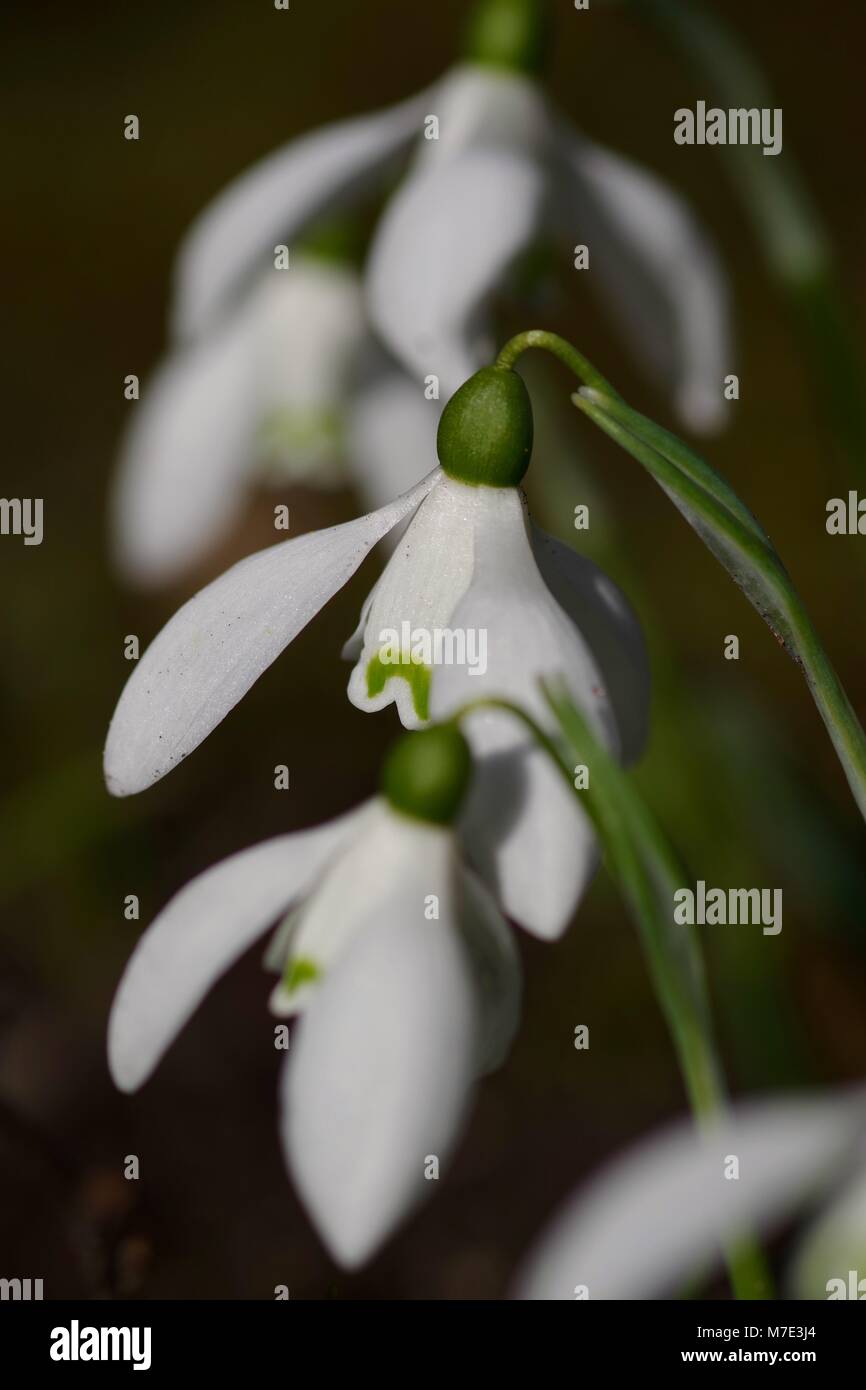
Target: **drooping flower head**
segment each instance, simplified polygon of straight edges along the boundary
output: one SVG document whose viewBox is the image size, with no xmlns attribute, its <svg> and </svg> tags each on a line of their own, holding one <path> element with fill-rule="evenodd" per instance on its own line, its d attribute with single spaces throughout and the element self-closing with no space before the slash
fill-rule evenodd
<svg viewBox="0 0 866 1390">
<path fill-rule="evenodd" d="M 127 574 L 153 584 L 175 576 L 227 527 L 265 450 L 275 448 L 286 477 L 329 483 L 340 455 L 368 507 L 413 485 L 430 464 L 438 404 L 424 395 L 431 380 L 443 402 L 489 357 L 494 338 L 493 303 L 524 254 L 547 244 L 570 278 L 599 291 L 647 372 L 671 390 L 679 417 L 692 429 L 714 428 L 722 422 L 722 380 L 731 367 L 725 279 L 712 246 L 681 198 L 650 173 L 577 133 L 554 110 L 538 79 L 551 36 L 540 0 L 480 0 L 469 22 L 464 59 L 423 92 L 383 111 L 348 119 L 293 140 L 236 178 L 196 219 L 182 243 L 176 264 L 172 354 L 152 382 L 146 382 L 124 448 L 114 508 L 115 550 Z M 347 265 L 310 257 L 309 244 L 325 221 L 388 189 L 394 170 L 404 172 L 377 225 L 363 277 Z M 572 269 L 577 246 L 588 247 L 590 269 L 577 275 Z M 389 349 L 370 371 L 373 329 Z M 278 246 L 289 256 L 289 269 L 274 269 Z"/>
<path fill-rule="evenodd" d="M 233 856 L 195 879 L 173 899 L 144 933 L 120 981 L 109 1024 L 109 1062 L 118 1087 L 131 1092 L 144 1082 L 219 976 L 280 918 L 265 961 L 280 977 L 270 999 L 276 1016 L 304 1015 L 288 1050 L 280 1081 L 280 1133 L 285 1159 L 307 1210 L 335 1258 L 348 1267 L 364 1262 L 412 1208 L 435 1188 L 424 1172 L 432 1157 L 444 1171 L 461 1130 L 475 1077 L 500 1065 L 510 1045 L 519 1015 L 520 973 L 513 937 L 488 892 L 461 860 L 453 827 L 471 775 L 469 747 L 455 726 L 438 726 L 398 740 L 384 764 L 381 795 L 327 825 L 278 837 Z"/>
<path fill-rule="evenodd" d="M 330 597 L 349 579 L 375 542 L 410 514 L 412 522 L 366 603 L 350 652 L 357 658 L 348 686 L 351 701 L 371 711 L 393 701 L 407 728 L 447 717 L 467 701 L 485 696 L 515 700 L 544 721 L 537 681 L 559 674 L 603 741 L 627 760 L 638 755 L 645 735 L 648 692 L 646 653 L 639 623 L 617 587 L 589 561 L 531 527 L 519 487 L 532 451 L 532 411 L 522 378 L 508 367 L 484 368 L 457 392 L 443 414 L 439 431 L 440 467 L 392 504 L 353 522 L 284 542 L 242 561 L 184 605 L 148 648 L 126 684 L 109 731 L 104 760 L 108 787 L 119 796 L 145 789 L 187 756 L 220 721 Z M 509 716 L 489 709 L 471 717 L 467 731 L 480 765 L 463 818 L 468 853 L 511 916 L 542 937 L 555 937 L 565 928 L 597 864 L 597 849 L 588 821 L 556 770 Z"/>
</svg>

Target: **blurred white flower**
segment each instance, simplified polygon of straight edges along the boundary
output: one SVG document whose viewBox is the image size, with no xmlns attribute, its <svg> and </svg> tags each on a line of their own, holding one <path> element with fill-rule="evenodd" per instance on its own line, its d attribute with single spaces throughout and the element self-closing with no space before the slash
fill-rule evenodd
<svg viewBox="0 0 866 1390">
<path fill-rule="evenodd" d="M 361 285 L 356 270 L 326 258 L 304 253 L 294 258 L 290 272 L 262 274 L 239 307 L 191 344 L 176 348 L 144 388 L 125 437 L 112 498 L 113 547 L 119 569 L 140 585 L 157 585 L 176 578 L 211 548 L 235 520 L 254 481 L 305 483 L 328 487 L 352 482 L 370 506 L 377 506 L 418 479 L 419 459 L 434 464 L 437 409 L 374 341 L 366 330 Z"/>
<path fill-rule="evenodd" d="M 306 1209 L 336 1260 L 349 1267 L 363 1263 L 434 1186 L 424 1175 L 431 1156 L 444 1168 L 457 1141 L 475 1077 L 502 1064 L 517 1027 L 521 971 L 512 935 L 485 889 L 461 862 L 450 821 L 469 772 L 468 749 L 457 731 L 436 729 L 419 737 L 432 740 L 434 764 L 422 767 L 420 799 L 406 783 L 405 758 L 419 755 L 418 736 L 403 740 L 386 766 L 383 795 L 322 827 L 279 837 L 233 856 L 195 879 L 170 902 L 140 939 L 118 988 L 109 1023 L 109 1060 L 114 1081 L 127 1092 L 143 1084 L 213 984 L 271 925 L 291 909 L 272 941 L 265 963 L 282 974 L 271 1001 L 276 1015 L 304 1014 L 282 1067 L 279 1130 L 285 1157 Z M 445 807 L 438 792 L 450 778 Z M 451 748 L 458 740 L 456 780 Z M 399 758 L 405 767 L 388 778 Z"/>
<path fill-rule="evenodd" d="M 421 381 L 437 375 L 443 400 L 489 355 L 491 300 L 519 255 L 542 240 L 557 239 L 571 266 L 574 246 L 590 246 L 589 283 L 598 286 L 647 373 L 670 387 L 681 420 L 693 429 L 713 429 L 721 423 L 723 378 L 731 367 L 726 281 L 715 252 L 683 200 L 651 173 L 577 134 L 552 109 L 536 78 L 476 60 L 460 64 L 422 94 L 381 112 L 347 120 L 291 141 L 232 182 L 194 223 L 183 244 L 177 267 L 175 327 L 179 339 L 198 342 L 224 320 L 272 261 L 275 244 L 290 244 L 317 218 L 386 186 L 396 161 L 412 159 L 407 176 L 392 195 L 374 236 L 366 280 L 371 321 L 399 360 Z"/>
<path fill-rule="evenodd" d="M 433 376 L 444 401 L 490 354 L 492 299 L 521 253 L 555 238 L 569 267 L 577 243 L 590 246 L 589 283 L 598 285 L 647 371 L 672 389 L 680 419 L 697 430 L 721 423 L 723 375 L 731 369 L 725 281 L 715 254 L 684 203 L 652 175 L 571 131 L 552 109 L 537 79 L 514 67 L 535 54 L 537 17 L 525 0 L 487 0 L 478 8 L 473 55 L 419 95 L 381 112 L 343 121 L 292 141 L 235 179 L 197 218 L 182 243 L 175 270 L 174 347 L 136 406 L 122 454 L 112 511 L 117 564 L 133 581 L 154 585 L 173 579 L 217 541 L 236 515 L 249 482 L 276 462 L 284 478 L 329 486 L 344 473 L 370 508 L 416 483 L 432 453 L 438 406 L 421 388 Z M 364 287 L 355 270 L 311 259 L 302 247 L 321 220 L 388 186 L 395 170 L 408 167 L 375 232 Z M 290 269 L 274 269 L 276 247 L 290 249 Z M 394 357 L 372 342 L 373 327 Z"/>
<path fill-rule="evenodd" d="M 549 723 L 537 685 L 540 677 L 559 675 L 606 745 L 629 761 L 639 754 L 646 732 L 649 680 L 645 646 L 639 623 L 620 591 L 602 572 L 555 540 L 530 528 L 522 493 L 506 481 L 523 477 L 531 446 L 531 408 L 521 378 L 512 372 L 493 367 L 477 374 L 449 403 L 440 426 L 440 452 L 444 465 L 396 502 L 355 521 L 285 542 L 243 560 L 185 604 L 147 648 L 126 684 L 109 729 L 105 753 L 106 784 L 115 796 L 136 793 L 155 782 L 196 748 L 323 605 L 347 582 L 374 543 L 413 511 L 414 518 L 365 605 L 359 629 L 346 651 L 357 659 L 349 683 L 349 698 L 362 709 L 376 710 L 393 701 L 406 728 L 448 716 L 469 700 L 489 696 L 509 699 Z M 597 845 L 588 819 L 558 770 L 511 714 L 481 710 L 468 719 L 469 736 L 480 762 L 463 824 L 468 854 L 510 915 L 539 936 L 553 939 L 565 929 L 597 865 Z M 417 659 L 412 651 L 385 657 L 386 630 L 401 632 L 405 623 L 413 630 L 485 633 L 487 668 Z M 462 456 L 468 420 L 482 424 L 469 464 Z M 481 457 L 486 486 L 467 480 Z M 508 427 L 491 426 L 502 406 Z M 521 422 L 512 429 L 512 408 Z"/>
<path fill-rule="evenodd" d="M 572 1300 L 583 1287 L 591 1299 L 651 1299 L 677 1296 L 697 1274 L 706 1278 L 721 1263 L 722 1249 L 747 1232 L 768 1233 L 819 1199 L 826 1208 L 805 1233 L 792 1263 L 789 1293 L 794 1297 L 827 1298 L 829 1281 L 859 1267 L 866 1278 L 866 1094 L 862 1087 L 820 1095 L 800 1095 L 743 1103 L 715 1127 L 699 1133 L 691 1119 L 667 1126 L 610 1163 L 563 1204 L 526 1257 L 517 1275 L 514 1297 L 537 1300 Z"/>
</svg>

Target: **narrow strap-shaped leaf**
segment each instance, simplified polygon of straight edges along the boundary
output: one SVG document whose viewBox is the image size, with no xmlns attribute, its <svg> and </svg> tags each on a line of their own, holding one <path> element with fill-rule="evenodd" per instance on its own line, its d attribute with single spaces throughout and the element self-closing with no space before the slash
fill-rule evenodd
<svg viewBox="0 0 866 1390">
<path fill-rule="evenodd" d="M 860 811 L 866 818 L 866 736 L 793 583 L 769 538 L 734 493 L 705 461 L 698 458 L 683 444 L 616 398 L 589 387 L 572 396 L 575 405 L 647 469 L 742 590 L 802 672 L 830 736 Z"/>
<path fill-rule="evenodd" d="M 590 816 L 602 842 L 607 860 L 638 928 L 655 990 L 668 1022 L 695 1116 L 703 1125 L 712 1126 L 726 1110 L 726 1092 L 714 1038 L 700 941 L 691 929 L 679 927 L 674 920 L 674 893 L 690 881 L 675 851 L 627 774 L 599 743 L 561 682 L 542 682 L 542 688 L 571 757 L 558 759 L 570 781 L 574 760 L 587 766 L 590 773 L 588 787 L 575 793 Z M 770 1296 L 770 1278 L 763 1253 L 752 1237 L 744 1233 L 725 1253 L 733 1286 L 739 1298 L 765 1298 Z"/>
</svg>

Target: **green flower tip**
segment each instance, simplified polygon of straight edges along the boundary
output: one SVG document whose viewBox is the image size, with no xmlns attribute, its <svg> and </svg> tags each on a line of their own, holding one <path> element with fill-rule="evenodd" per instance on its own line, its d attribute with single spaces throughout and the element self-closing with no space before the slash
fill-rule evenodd
<svg viewBox="0 0 866 1390">
<path fill-rule="evenodd" d="M 465 54 L 470 60 L 487 65 L 532 74 L 540 72 L 545 65 L 549 44 L 548 6 L 545 0 L 479 0 L 470 18 L 466 33 Z"/>
<path fill-rule="evenodd" d="M 506 487 L 519 485 L 529 465 L 533 439 L 533 419 L 530 398 L 522 378 L 512 369 L 494 366 L 477 371 L 452 397 L 443 411 L 438 429 L 437 450 L 444 471 L 450 477 L 467 484 Z"/>
<path fill-rule="evenodd" d="M 454 821 L 467 789 L 471 773 L 471 754 L 466 740 L 455 724 L 443 724 L 403 735 L 393 746 L 386 757 L 382 774 L 382 790 L 391 806 L 406 815 L 438 825 L 449 825 Z"/>
</svg>

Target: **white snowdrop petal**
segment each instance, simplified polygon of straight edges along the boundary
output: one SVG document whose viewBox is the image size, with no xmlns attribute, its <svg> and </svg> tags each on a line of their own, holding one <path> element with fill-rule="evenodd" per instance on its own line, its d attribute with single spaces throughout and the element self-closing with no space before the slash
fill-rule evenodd
<svg viewBox="0 0 866 1390">
<path fill-rule="evenodd" d="M 472 150 L 456 158 L 413 173 L 392 198 L 377 229 L 367 269 L 368 304 L 373 323 L 396 356 L 423 382 L 431 374 L 438 377 L 443 402 L 484 362 L 478 354 L 479 323 L 493 294 L 518 254 L 532 241 L 542 221 L 547 182 L 543 169 L 528 160 L 500 150 Z"/>
<path fill-rule="evenodd" d="M 255 352 L 258 407 L 256 440 L 259 465 L 265 478 L 305 482 L 314 486 L 333 486 L 345 481 L 344 444 L 344 408 L 359 353 L 367 341 L 360 276 L 353 269 L 307 255 L 299 255 L 287 275 L 268 275 L 258 291 L 261 325 Z M 379 497 L 375 505 L 381 505 L 403 490 L 397 487 Z M 419 481 L 420 469 L 410 481 Z"/>
<path fill-rule="evenodd" d="M 430 94 L 425 93 L 385 110 L 340 122 L 294 140 L 263 159 L 228 185 L 194 222 L 182 243 L 176 265 L 174 327 L 179 336 L 188 338 L 206 331 L 250 277 L 273 266 L 275 245 L 287 244 L 315 218 L 359 196 L 368 184 L 386 176 L 388 165 L 421 129 Z"/>
<path fill-rule="evenodd" d="M 109 1063 L 114 1080 L 120 1089 L 131 1092 L 143 1083 L 214 983 L 291 902 L 305 891 L 331 855 L 358 831 L 368 810 L 367 806 L 320 827 L 282 836 L 231 856 L 191 881 L 168 904 L 141 937 L 125 969 L 112 1006 L 108 1034 Z"/>
<path fill-rule="evenodd" d="M 346 445 L 348 464 L 355 487 L 366 506 L 376 507 L 406 488 L 437 465 L 436 439 L 441 402 L 426 399 L 423 386 L 381 353 L 369 372 L 365 373 L 350 396 L 346 408 Z M 367 358 L 375 350 L 371 342 L 363 355 Z"/>
<path fill-rule="evenodd" d="M 433 635 L 446 632 L 454 610 L 470 582 L 473 563 L 474 518 L 485 490 L 471 488 L 442 476 L 418 510 L 377 583 L 366 613 L 362 649 L 348 683 L 349 700 L 368 712 L 379 710 L 394 701 L 404 727 L 415 728 L 426 722 L 428 712 L 426 707 L 432 664 L 424 658 L 433 656 Z M 351 638 L 346 649 L 353 651 L 358 644 Z"/>
<path fill-rule="evenodd" d="M 177 577 L 222 536 L 242 503 L 256 418 L 255 367 L 255 317 L 246 309 L 201 343 L 174 353 L 151 378 L 145 379 L 140 400 L 130 407 L 130 424 L 124 440 L 112 500 L 113 547 L 119 568 L 132 580 L 143 585 L 160 585 Z"/>
<path fill-rule="evenodd" d="M 857 1298 L 860 1302 L 866 1295 L 866 1146 L 860 1144 L 858 1172 L 849 1185 L 833 1198 L 822 1212 L 811 1220 L 799 1239 L 786 1271 L 785 1296 L 800 1299 Z"/>
<path fill-rule="evenodd" d="M 572 1300 L 578 1286 L 587 1286 L 590 1299 L 642 1299 L 674 1295 L 697 1270 L 719 1259 L 721 1246 L 747 1228 L 765 1232 L 784 1219 L 842 1164 L 864 1126 L 864 1098 L 850 1093 L 828 1099 L 796 1098 L 744 1104 L 716 1130 L 702 1137 L 689 1120 L 668 1126 L 608 1165 L 563 1205 L 524 1261 L 517 1278 L 515 1297 L 538 1300 Z M 737 1161 L 739 1178 L 730 1178 L 733 1158 Z"/>
<path fill-rule="evenodd" d="M 467 152 L 487 148 L 497 148 L 540 162 L 547 157 L 552 138 L 552 129 L 546 97 L 536 81 L 522 74 L 475 63 L 457 64 L 438 85 L 428 114 L 437 117 L 438 137 L 419 140 L 416 165 L 423 168 L 448 162 Z"/>
<path fill-rule="evenodd" d="M 565 932 L 594 877 L 601 857 L 591 822 L 546 753 L 529 745 L 508 715 L 478 713 L 464 723 L 477 766 L 460 820 L 460 830 L 468 855 L 509 916 L 538 938 L 552 942 Z"/>
<path fill-rule="evenodd" d="M 522 993 L 522 971 L 514 933 L 503 917 L 493 897 L 478 877 L 465 867 L 459 873 L 459 903 L 458 912 L 461 937 L 467 948 L 479 1008 L 479 1025 L 477 1067 L 481 1076 L 502 1066 L 513 1042 L 519 1024 Z"/>
<path fill-rule="evenodd" d="M 531 551 L 522 500 L 515 489 L 477 489 L 484 501 L 475 521 L 473 579 L 449 620 L 452 629 L 486 646 L 486 669 L 444 663 L 432 671 L 430 716 L 440 720 L 476 697 L 499 697 L 518 703 L 549 726 L 550 718 L 537 685 L 541 676 L 563 676 L 573 697 L 606 745 L 618 752 L 618 735 L 612 706 L 590 648 L 542 580 Z M 535 934 L 550 940 L 563 932 L 594 872 L 599 858 L 589 820 L 546 753 L 535 747 L 523 726 L 509 714 L 483 711 L 469 716 L 464 725 L 478 762 L 461 823 L 470 857 L 493 890 L 506 912 Z"/>
<path fill-rule="evenodd" d="M 299 990 L 292 1013 L 306 1006 L 312 993 L 359 933 L 372 927 L 386 915 L 401 916 L 407 903 L 415 903 L 422 914 L 432 875 L 437 878 L 448 873 L 452 851 L 450 832 L 395 813 L 382 798 L 374 799 L 366 823 L 341 854 L 332 860 L 325 874 L 299 910 L 285 971 L 288 977 L 295 962 L 304 964 L 306 975 L 314 970 L 316 982 L 312 989 Z"/>
<path fill-rule="evenodd" d="M 124 796 L 147 788 L 183 759 L 208 735 L 319 609 L 347 582 L 375 542 L 417 506 L 439 476 L 436 472 L 387 507 L 351 522 L 289 540 L 244 559 L 186 603 L 154 639 L 137 664 L 122 693 L 110 726 L 105 751 L 105 777 L 111 793 Z"/>
<path fill-rule="evenodd" d="M 715 249 L 682 199 L 646 170 L 564 128 L 559 139 L 564 173 L 559 182 L 559 213 L 574 241 L 591 245 L 592 271 L 598 275 L 611 306 L 648 372 L 673 386 L 677 410 L 686 426 L 699 432 L 717 429 L 724 419 L 723 379 L 733 368 L 726 279 Z"/>
<path fill-rule="evenodd" d="M 542 578 L 556 599 L 585 637 L 597 663 L 612 704 L 620 737 L 622 758 L 626 764 L 636 761 L 643 751 L 648 734 L 650 695 L 650 670 L 646 642 L 637 615 L 618 586 L 593 562 L 534 525 L 532 531 L 533 552 Z"/>
<path fill-rule="evenodd" d="M 459 1132 L 471 1085 L 475 1044 L 474 1000 L 463 947 L 453 927 L 453 882 L 441 864 L 431 863 L 408 882 L 407 893 L 383 880 L 383 906 L 378 921 L 358 933 L 324 980 L 301 1022 L 283 1073 L 281 1089 L 281 1130 L 287 1162 L 307 1211 L 334 1258 L 348 1268 L 368 1260 L 410 1211 L 437 1187 L 424 1177 L 425 1163 L 435 1156 L 444 1172 Z M 426 920 L 419 887 L 438 895 L 440 920 Z"/>
</svg>

